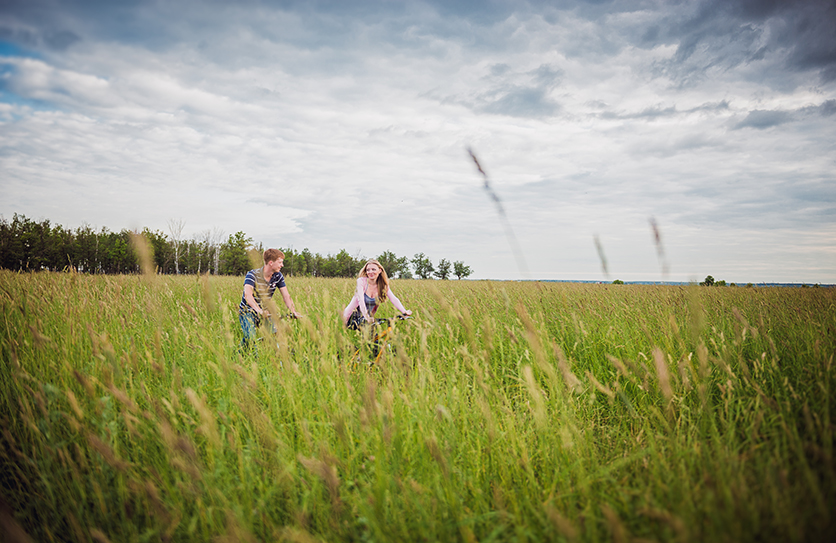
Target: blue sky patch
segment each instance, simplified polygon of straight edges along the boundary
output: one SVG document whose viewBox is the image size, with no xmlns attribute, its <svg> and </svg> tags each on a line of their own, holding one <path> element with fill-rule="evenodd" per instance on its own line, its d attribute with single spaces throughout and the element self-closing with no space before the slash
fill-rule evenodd
<svg viewBox="0 0 836 543">
<path fill-rule="evenodd" d="M 31 51 L 23 48 L 14 43 L 2 40 L 0 40 L 0 56 L 13 57 L 21 57 L 38 58 L 38 55 Z"/>
</svg>

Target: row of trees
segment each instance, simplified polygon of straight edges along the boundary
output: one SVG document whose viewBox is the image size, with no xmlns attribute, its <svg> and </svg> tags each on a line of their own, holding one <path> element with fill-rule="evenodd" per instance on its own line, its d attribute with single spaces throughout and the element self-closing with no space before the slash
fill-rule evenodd
<svg viewBox="0 0 836 543">
<path fill-rule="evenodd" d="M 307 248 L 299 252 L 289 249 L 282 249 L 285 254 L 284 270 L 287 275 L 307 275 L 331 277 L 350 277 L 356 275 L 368 259 L 364 257 L 353 257 L 343 249 L 334 256 L 329 254 L 325 258 L 318 254 L 314 255 Z M 435 267 L 431 260 L 423 253 L 415 254 L 411 260 L 404 256 L 400 257 L 390 251 L 384 251 L 377 259 L 384 268 L 390 278 L 410 279 L 416 277 L 423 279 L 435 278 L 445 280 L 454 276 L 461 280 L 472 274 L 472 269 L 461 261 L 451 262 L 442 258 Z"/>
<path fill-rule="evenodd" d="M 724 280 L 715 280 L 713 276 L 708 275 L 703 282 L 700 282 L 699 285 L 704 286 L 727 286 L 726 281 Z M 736 286 L 736 284 L 732 282 L 731 286 Z"/>
<path fill-rule="evenodd" d="M 301 275 L 331 277 L 352 277 L 356 275 L 368 259 L 364 257 L 352 256 L 343 249 L 335 255 L 327 255 L 313 254 L 306 248 L 301 251 L 290 249 L 281 249 L 285 255 L 283 272 L 287 275 Z M 376 257 L 391 278 L 411 279 L 415 277 L 423 279 L 435 278 L 445 280 L 455 276 L 460 280 L 473 274 L 471 268 L 460 261 L 452 263 L 442 258 L 435 267 L 425 253 L 417 253 L 411 260 L 404 256 L 400 257 L 390 251 L 385 251 Z"/>
<path fill-rule="evenodd" d="M 49 219 L 38 223 L 16 213 L 10 222 L 0 216 L 0 268 L 15 270 L 73 270 L 86 273 L 134 273 L 139 271 L 139 262 L 131 243 L 132 231 L 126 229 L 114 233 L 105 228 L 97 231 L 86 225 L 73 230 L 50 224 Z M 138 233 L 146 238 L 153 253 L 153 262 L 159 274 L 187 274 L 244 275 L 252 266 L 253 251 L 258 255 L 264 248 L 241 231 L 227 237 L 218 229 L 205 231 L 189 239 L 182 239 L 183 221 L 173 222 L 169 223 L 169 234 L 145 229 Z M 301 251 L 282 249 L 285 254 L 284 273 L 291 276 L 352 277 L 358 273 L 367 259 L 358 255 L 352 256 L 344 249 L 333 255 L 323 256 L 306 248 Z M 409 278 L 413 277 L 447 279 L 455 276 L 462 280 L 472 274 L 471 268 L 463 263 L 441 259 L 436 266 L 421 252 L 410 259 L 386 251 L 377 257 L 391 278 Z"/>
<path fill-rule="evenodd" d="M 139 270 L 138 260 L 131 244 L 132 231 L 125 229 L 119 232 L 112 232 L 105 228 L 97 231 L 86 224 L 74 230 L 64 228 L 60 225 L 51 225 L 49 220 L 37 222 L 16 213 L 10 222 L 0 217 L 0 267 L 13 270 L 59 270 L 70 269 L 86 273 L 132 273 Z M 154 264 L 160 273 L 228 273 L 231 261 L 228 257 L 229 243 L 220 243 L 223 233 L 207 231 L 190 240 L 174 239 L 159 231 L 152 231 L 146 228 L 139 233 L 147 239 L 153 253 Z"/>
</svg>

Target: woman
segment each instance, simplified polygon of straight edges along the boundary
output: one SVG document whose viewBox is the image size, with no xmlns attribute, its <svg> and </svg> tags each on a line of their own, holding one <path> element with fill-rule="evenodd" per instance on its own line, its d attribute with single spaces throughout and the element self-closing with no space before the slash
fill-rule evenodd
<svg viewBox="0 0 836 543">
<path fill-rule="evenodd" d="M 373 317 L 379 305 L 389 299 L 400 313 L 406 315 L 411 315 L 412 311 L 406 310 L 390 288 L 387 274 L 381 264 L 376 260 L 372 259 L 367 262 L 359 273 L 354 297 L 343 312 L 343 323 L 350 328 L 357 329 L 364 324 L 374 322 Z"/>
</svg>

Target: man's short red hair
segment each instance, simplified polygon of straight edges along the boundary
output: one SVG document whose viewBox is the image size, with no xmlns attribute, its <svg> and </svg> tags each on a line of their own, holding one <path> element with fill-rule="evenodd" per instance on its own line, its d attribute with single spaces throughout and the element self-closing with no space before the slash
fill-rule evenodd
<svg viewBox="0 0 836 543">
<path fill-rule="evenodd" d="M 268 248 L 270 249 L 265 250 L 263 254 L 263 261 L 265 264 L 269 262 L 274 261 L 280 258 L 283 259 L 284 257 L 284 253 L 278 249 L 272 248 Z"/>
</svg>

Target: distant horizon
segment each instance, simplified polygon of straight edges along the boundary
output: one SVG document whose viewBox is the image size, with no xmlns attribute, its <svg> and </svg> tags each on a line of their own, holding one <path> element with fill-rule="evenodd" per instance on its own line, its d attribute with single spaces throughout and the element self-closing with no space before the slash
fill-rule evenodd
<svg viewBox="0 0 836 543">
<path fill-rule="evenodd" d="M 829 288 L 836 287 L 836 284 L 824 283 L 788 282 L 780 282 L 726 281 L 726 285 L 712 285 L 711 288 L 718 287 L 728 287 L 733 285 L 736 287 L 746 287 L 749 283 L 754 287 L 804 287 L 802 286 Z M 506 279 L 484 278 L 466 278 L 461 280 L 474 281 L 520 282 L 542 282 L 575 283 L 595 284 L 612 285 L 616 279 L 610 280 L 591 280 L 569 279 Z M 662 285 L 678 286 L 699 285 L 700 281 L 679 281 L 623 280 L 623 284 Z"/>
<path fill-rule="evenodd" d="M 675 280 L 618 279 L 587 279 L 531 278 L 532 273 L 528 273 L 529 277 L 522 278 L 516 277 L 501 278 L 497 277 L 481 277 L 475 272 L 466 280 L 509 281 L 571 282 L 580 283 L 590 283 L 611 284 L 616 280 L 621 280 L 625 284 L 641 284 L 682 285 L 699 284 L 703 280 L 693 279 L 687 281 Z M 725 281 L 726 286 L 745 286 L 750 283 L 754 286 L 823 286 L 832 287 L 836 284 L 817 281 L 731 281 L 721 277 L 714 277 L 715 281 Z M 74 229 L 69 229 L 60 223 L 53 223 L 49 218 L 43 218 L 36 220 L 21 213 L 15 213 L 12 215 L 39 224 L 49 222 L 52 228 L 58 227 L 74 232 L 85 227 L 89 228 L 94 232 L 106 231 L 112 233 L 117 233 L 122 231 L 111 230 L 108 226 L 94 226 L 86 223 Z M 377 258 L 381 255 L 367 256 L 358 251 L 352 253 L 343 247 L 336 251 L 313 251 L 307 246 L 300 249 L 290 246 L 273 246 L 286 251 L 293 251 L 298 254 L 305 250 L 320 256 L 333 255 L 343 251 L 361 259 Z M 270 247 L 262 242 L 253 240 L 254 246 Z M 146 229 L 150 231 L 147 226 L 140 229 L 127 229 L 133 232 L 141 232 Z M 0 221 L 11 222 L 7 218 L 0 214 Z M 169 238 L 169 233 L 156 231 L 165 237 Z M 411 261 L 411 257 L 407 254 L 395 256 L 405 257 Z M 189 241 L 199 241 L 196 237 L 192 237 Z M 219 243 L 224 243 L 226 239 L 218 239 Z M 452 263 L 457 259 L 447 259 Z M 436 259 L 435 264 L 441 259 Z M 463 262 L 468 266 L 468 262 Z"/>
</svg>

